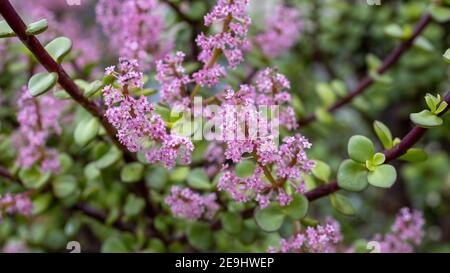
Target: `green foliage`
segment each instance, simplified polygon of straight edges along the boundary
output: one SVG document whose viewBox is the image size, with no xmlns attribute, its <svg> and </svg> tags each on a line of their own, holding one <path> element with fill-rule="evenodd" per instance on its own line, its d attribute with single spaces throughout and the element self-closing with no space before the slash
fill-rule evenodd
<svg viewBox="0 0 450 273">
<path fill-rule="evenodd" d="M 28 35 L 36 35 L 40 34 L 44 32 L 48 29 L 48 22 L 46 19 L 42 19 L 38 21 L 30 24 L 27 26 L 26 33 Z"/>
<path fill-rule="evenodd" d="M 373 157 L 375 148 L 374 149 L 374 145 L 371 140 L 363 136 L 354 136 L 349 140 L 348 147 L 348 151 L 349 157 L 355 161 L 363 163 Z"/>
<path fill-rule="evenodd" d="M 334 208 L 340 213 L 347 216 L 354 216 L 356 212 L 350 200 L 346 197 L 340 194 L 331 194 L 330 197 L 331 203 Z"/>
<path fill-rule="evenodd" d="M 201 190 L 207 190 L 211 189 L 212 185 L 207 174 L 206 173 L 204 169 L 199 168 L 193 170 L 188 174 L 187 179 L 188 185 L 194 189 Z"/>
<path fill-rule="evenodd" d="M 136 163 L 131 163 L 127 164 L 121 169 L 121 173 L 120 176 L 122 181 L 126 183 L 134 183 L 138 182 L 142 179 L 144 171 L 144 166 L 140 163 L 134 162 Z"/>
<path fill-rule="evenodd" d="M 40 73 L 36 74 L 29 80 L 28 87 L 30 94 L 35 97 L 39 96 L 45 93 L 51 89 L 55 86 L 58 80 L 58 76 L 57 73 L 52 72 L 54 73 Z"/>
<path fill-rule="evenodd" d="M 448 106 L 447 102 L 443 101 L 440 95 L 434 96 L 428 93 L 425 98 L 429 110 L 424 110 L 418 113 L 414 113 L 410 115 L 410 119 L 417 125 L 424 128 L 432 128 L 442 126 L 443 122 L 442 118 L 438 116 L 446 110 Z"/>
<path fill-rule="evenodd" d="M 15 33 L 11 28 L 6 21 L 2 20 L 0 22 L 0 38 L 4 38 L 15 37 L 16 35 Z"/>
<path fill-rule="evenodd" d="M 69 38 L 65 37 L 58 37 L 46 45 L 45 48 L 46 50 L 50 55 L 56 62 L 61 63 L 65 57 L 69 54 L 72 48 L 72 42 Z"/>
<path fill-rule="evenodd" d="M 385 149 L 390 149 L 393 147 L 393 143 L 392 134 L 388 127 L 384 124 L 382 122 L 376 121 L 373 123 L 374 130 L 380 141 Z"/>
</svg>

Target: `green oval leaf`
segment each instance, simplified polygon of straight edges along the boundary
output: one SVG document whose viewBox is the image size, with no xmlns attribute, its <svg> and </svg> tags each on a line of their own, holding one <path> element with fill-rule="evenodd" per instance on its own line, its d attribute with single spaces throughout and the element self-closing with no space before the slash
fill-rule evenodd
<svg viewBox="0 0 450 273">
<path fill-rule="evenodd" d="M 382 188 L 390 188 L 395 183 L 397 176 L 397 175 L 396 171 L 394 167 L 390 165 L 381 165 L 376 168 L 373 172 L 369 172 L 368 179 L 368 181 L 371 185 Z"/>
<path fill-rule="evenodd" d="M 200 168 L 196 169 L 195 169 L 188 174 L 187 179 L 188 185 L 193 188 L 199 190 L 210 190 L 212 186 L 210 182 L 209 178 L 204 169 Z"/>
<path fill-rule="evenodd" d="M 284 207 L 283 208 L 285 214 L 296 220 L 297 220 L 301 219 L 305 217 L 308 211 L 309 203 L 307 199 L 304 195 L 297 195 L 295 196 L 294 196 L 293 200 L 288 206 Z"/>
<path fill-rule="evenodd" d="M 256 165 L 254 161 L 252 160 L 246 160 L 242 161 L 236 165 L 236 175 L 241 178 L 245 178 L 253 175 Z"/>
<path fill-rule="evenodd" d="M 379 121 L 375 121 L 373 125 L 374 130 L 380 141 L 385 149 L 391 149 L 393 146 L 393 140 L 392 135 L 390 130 L 386 125 Z"/>
<path fill-rule="evenodd" d="M 439 117 L 432 113 L 431 111 L 427 110 L 423 110 L 422 112 L 418 113 L 411 114 L 410 117 L 411 121 L 413 122 L 420 127 L 427 128 L 432 128 L 441 126 L 443 124 L 443 120 Z"/>
<path fill-rule="evenodd" d="M 375 151 L 374 145 L 371 140 L 366 137 L 358 135 L 350 138 L 348 145 L 348 153 L 351 159 L 358 162 L 364 163 L 368 160 L 372 158 L 374 155 L 374 149 Z"/>
<path fill-rule="evenodd" d="M 98 80 L 91 83 L 87 86 L 86 85 L 85 92 L 85 96 L 90 97 L 94 96 L 103 86 L 103 82 Z"/>
<path fill-rule="evenodd" d="M 45 46 L 46 51 L 47 51 L 54 60 L 59 63 L 62 61 L 67 54 L 69 54 L 72 47 L 72 42 L 69 38 L 65 37 L 58 37 Z"/>
<path fill-rule="evenodd" d="M 49 180 L 51 176 L 51 172 L 42 173 L 35 167 L 32 168 L 27 170 L 28 169 L 21 169 L 19 172 L 19 177 L 24 184 L 25 187 L 29 189 L 37 189 L 41 188 L 45 186 Z"/>
<path fill-rule="evenodd" d="M 16 35 L 14 31 L 11 28 L 8 23 L 4 20 L 0 21 L 0 38 L 4 38 L 15 37 Z"/>
<path fill-rule="evenodd" d="M 107 168 L 111 166 L 115 163 L 120 159 L 121 155 L 120 151 L 115 147 L 114 146 L 110 148 L 110 150 L 95 162 L 95 165 L 99 170 Z"/>
<path fill-rule="evenodd" d="M 256 222 L 261 229 L 267 232 L 274 232 L 278 230 L 282 225 L 286 216 L 283 212 L 283 210 L 278 203 L 270 203 L 269 206 L 263 209 L 257 209 L 255 214 L 255 218 Z"/>
<path fill-rule="evenodd" d="M 127 198 L 126 203 L 124 207 L 124 212 L 125 216 L 129 219 L 137 216 L 142 212 L 145 207 L 145 202 L 142 198 L 138 197 L 133 194 L 129 194 Z"/>
<path fill-rule="evenodd" d="M 367 173 L 368 173 L 364 165 L 350 160 L 345 160 L 340 166 L 338 170 L 338 183 L 341 188 L 349 191 L 353 191 L 358 192 L 364 190 L 368 186 Z"/>
<path fill-rule="evenodd" d="M 226 212 L 222 214 L 221 218 L 221 222 L 223 227 L 228 233 L 233 234 L 239 234 L 241 231 L 243 226 L 243 222 L 240 214 L 239 213 L 231 212 Z"/>
<path fill-rule="evenodd" d="M 80 122 L 79 123 L 76 128 L 74 132 L 74 138 L 76 143 L 81 146 L 85 146 L 86 145 L 95 138 L 99 130 L 100 125 L 98 120 L 95 118 L 88 118 L 90 119 L 85 119 Z"/>
<path fill-rule="evenodd" d="M 430 9 L 431 14 L 435 20 L 441 23 L 444 23 L 450 20 L 450 7 L 441 6 L 433 4 Z"/>
<path fill-rule="evenodd" d="M 444 60 L 448 63 L 450 63 L 450 49 L 447 49 L 443 56 Z"/>
<path fill-rule="evenodd" d="M 29 80 L 28 87 L 30 94 L 35 97 L 39 96 L 45 93 L 55 86 L 58 80 L 58 74 L 54 72 L 52 73 L 40 73 L 36 74 Z"/>
<path fill-rule="evenodd" d="M 407 153 L 400 157 L 398 158 L 401 160 L 402 160 L 413 163 L 426 161 L 428 159 L 428 155 L 424 150 L 416 148 L 412 148 L 408 150 Z"/>
<path fill-rule="evenodd" d="M 331 168 L 324 162 L 319 160 L 315 160 L 315 166 L 312 171 L 312 174 L 317 178 L 322 181 L 326 183 L 329 182 L 329 178 L 331 174 Z"/>
<path fill-rule="evenodd" d="M 68 175 L 66 176 L 60 176 L 55 178 L 52 184 L 53 188 L 53 191 L 56 197 L 61 198 L 61 199 L 66 198 L 72 195 L 77 189 L 77 182 L 75 178 L 75 177 Z"/>
<path fill-rule="evenodd" d="M 351 202 L 347 197 L 340 194 L 333 194 L 329 196 L 333 207 L 339 212 L 344 215 L 349 216 L 354 216 L 355 214 L 355 210 Z"/>
<path fill-rule="evenodd" d="M 203 251 L 207 250 L 211 247 L 213 239 L 212 232 L 210 226 L 204 223 L 198 222 L 194 222 L 188 226 L 187 231 L 187 237 L 190 244 L 195 248 Z"/>
<path fill-rule="evenodd" d="M 121 171 L 121 180 L 126 183 L 134 183 L 138 182 L 142 179 L 143 175 L 144 167 L 141 163 L 135 162 L 136 163 L 131 163 L 124 166 Z"/>
<path fill-rule="evenodd" d="M 48 29 L 48 22 L 46 19 L 42 19 L 38 21 L 30 24 L 27 26 L 26 33 L 28 35 L 36 35 L 40 34 L 44 32 Z"/>
</svg>

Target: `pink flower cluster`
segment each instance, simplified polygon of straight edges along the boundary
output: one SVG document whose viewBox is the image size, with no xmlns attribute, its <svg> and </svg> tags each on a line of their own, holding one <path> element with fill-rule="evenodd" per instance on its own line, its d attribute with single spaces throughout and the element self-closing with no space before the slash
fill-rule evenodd
<svg viewBox="0 0 450 273">
<path fill-rule="evenodd" d="M 32 203 L 29 197 L 29 193 L 25 193 L 14 195 L 8 192 L 4 197 L 0 196 L 0 224 L 2 221 L 2 213 L 14 214 L 18 214 L 26 216 L 30 216 L 32 212 Z"/>
<path fill-rule="evenodd" d="M 197 45 L 202 49 L 198 59 L 204 63 L 204 68 L 198 72 L 194 73 L 193 77 L 198 85 L 210 87 L 216 85 L 221 77 L 226 75 L 225 69 L 220 65 L 215 63 L 219 53 L 223 53 L 227 59 L 230 67 L 235 69 L 243 60 L 243 54 L 242 50 L 249 47 L 249 42 L 246 38 L 249 24 L 250 25 L 251 21 L 250 17 L 246 13 L 246 9 L 249 4 L 249 0 L 218 0 L 217 4 L 210 13 L 205 16 L 205 25 L 210 26 L 214 23 L 219 22 L 223 23 L 223 31 L 214 35 L 207 36 L 203 33 L 197 37 Z"/>
<path fill-rule="evenodd" d="M 284 5 L 280 5 L 275 8 L 274 14 L 267 20 L 265 31 L 257 35 L 255 38 L 256 43 L 261 49 L 264 55 L 270 58 L 275 58 L 287 52 L 295 43 L 298 39 L 301 33 L 303 27 L 303 23 L 297 10 Z"/>
<path fill-rule="evenodd" d="M 274 253 L 280 252 L 281 253 L 332 253 L 337 252 L 337 246 L 342 240 L 342 236 L 339 223 L 333 219 L 328 219 L 324 225 L 318 225 L 315 227 L 307 227 L 305 231 L 299 232 L 290 238 L 288 239 L 282 239 L 280 242 L 280 248 L 270 247 L 267 252 Z"/>
<path fill-rule="evenodd" d="M 119 56 L 125 57 L 131 59 L 138 59 L 145 68 L 148 68 L 148 64 L 154 59 L 158 59 L 167 53 L 172 47 L 172 41 L 164 41 L 162 34 L 165 27 L 165 23 L 162 14 L 163 10 L 156 0 L 100 0 L 97 5 L 96 12 L 98 21 L 102 26 L 104 31 L 110 38 L 114 49 L 118 50 Z"/>
<path fill-rule="evenodd" d="M 288 205 L 293 198 L 284 191 L 284 187 L 287 182 L 300 194 L 304 193 L 304 182 L 301 175 L 310 172 L 314 166 L 314 162 L 308 159 L 306 152 L 312 145 L 307 139 L 300 135 L 285 138 L 282 145 L 277 145 L 278 128 L 274 128 L 270 113 L 266 113 L 257 108 L 263 106 L 270 112 L 274 109 L 278 109 L 280 122 L 290 129 L 296 128 L 297 124 L 292 107 L 288 105 L 290 98 L 289 93 L 284 90 L 290 89 L 290 84 L 284 76 L 271 69 L 267 69 L 259 73 L 255 86 L 244 85 L 236 92 L 229 88 L 225 92 L 221 98 L 222 103 L 219 110 L 221 140 L 226 144 L 224 157 L 234 163 L 238 163 L 249 157 L 253 157 L 257 164 L 254 174 L 246 178 L 239 177 L 228 166 L 224 167 L 224 174 L 219 181 L 218 188 L 227 192 L 238 202 L 247 202 L 255 198 L 261 207 L 266 207 L 274 196 L 282 206 Z"/>
<path fill-rule="evenodd" d="M 104 87 L 103 92 L 105 103 L 108 108 L 105 114 L 108 120 L 118 131 L 118 139 L 132 152 L 143 152 L 150 163 L 160 162 L 165 166 L 170 168 L 175 166 L 178 156 L 183 164 L 189 164 L 191 152 L 194 150 L 194 146 L 188 138 L 175 135 L 167 132 L 166 125 L 162 118 L 156 113 L 153 105 L 149 103 L 145 95 L 135 99 L 130 93 L 133 88 L 142 88 L 143 84 L 142 79 L 142 73 L 138 71 L 138 61 L 121 58 L 117 73 L 114 66 L 106 69 L 106 74 L 115 77 L 118 87 L 111 85 Z"/>
<path fill-rule="evenodd" d="M 290 83 L 285 76 L 277 72 L 276 69 L 268 68 L 258 73 L 256 81 L 256 86 L 259 93 L 256 99 L 256 103 L 259 105 L 271 106 L 275 105 L 280 107 L 279 112 L 279 120 L 280 124 L 285 126 L 289 130 L 293 130 L 298 128 L 295 112 L 291 104 L 291 97 L 288 91 L 291 89 Z"/>
<path fill-rule="evenodd" d="M 40 40 L 47 43 L 59 36 L 65 36 L 71 39 L 73 46 L 72 54 L 76 56 L 73 61 L 80 69 L 89 64 L 96 63 L 99 61 L 101 56 L 99 40 L 99 34 L 96 28 L 88 28 L 80 22 L 81 21 L 77 18 L 78 14 L 70 12 L 74 11 L 74 6 L 70 6 L 64 1 L 57 1 L 47 0 L 46 2 L 40 1 L 38 6 L 29 1 L 20 1 L 17 7 L 21 10 L 21 14 L 24 14 L 31 18 L 27 20 L 34 21 L 39 20 L 44 18 L 48 20 L 49 29 L 45 32 L 39 35 Z M 58 11 L 58 17 L 55 12 L 55 11 Z"/>
<path fill-rule="evenodd" d="M 160 89 L 162 101 L 170 105 L 175 107 L 179 105 L 183 106 L 187 106 L 189 102 L 189 97 L 187 93 L 187 86 L 191 81 L 189 75 L 186 75 L 186 72 L 182 64 L 185 58 L 185 54 L 182 52 L 177 52 L 175 56 L 167 55 L 164 59 L 156 61 L 156 68 L 157 72 L 156 79 L 161 85 L 161 89 Z"/>
<path fill-rule="evenodd" d="M 212 219 L 218 210 L 219 206 L 216 201 L 216 194 L 212 193 L 202 196 L 199 194 L 194 192 L 188 188 L 182 188 L 174 185 L 171 189 L 171 193 L 165 200 L 166 204 L 170 206 L 172 212 L 176 217 L 189 219 L 190 220 L 195 220 L 200 218 L 204 215 L 208 219 Z"/>
<path fill-rule="evenodd" d="M 423 228 L 425 221 L 421 212 L 409 209 L 410 208 L 403 208 L 397 215 L 394 223 L 391 229 L 391 231 L 383 236 L 378 234 L 372 240 L 380 242 L 382 253 L 410 253 L 414 251 L 414 246 L 419 246 L 421 243 L 424 236 Z"/>
<path fill-rule="evenodd" d="M 58 119 L 63 111 L 67 104 L 59 100 L 50 95 L 42 96 L 38 98 L 33 98 L 29 93 L 25 86 L 22 91 L 22 95 L 18 101 L 18 106 L 19 110 L 17 118 L 20 125 L 14 141 L 14 145 L 18 150 L 17 163 L 21 168 L 30 169 L 36 164 L 40 164 L 40 171 L 45 172 L 49 171 L 58 172 L 60 167 L 59 155 L 56 149 L 46 148 L 46 143 L 51 133 L 61 134 L 61 128 Z"/>
</svg>

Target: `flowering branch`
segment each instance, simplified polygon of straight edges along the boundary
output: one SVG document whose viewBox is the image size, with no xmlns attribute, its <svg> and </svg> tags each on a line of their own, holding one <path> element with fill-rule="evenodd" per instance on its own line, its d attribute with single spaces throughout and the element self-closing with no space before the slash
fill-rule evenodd
<svg viewBox="0 0 450 273">
<path fill-rule="evenodd" d="M 384 151 L 385 159 L 385 163 L 388 163 L 402 156 L 421 139 L 428 130 L 428 129 L 416 126 L 404 137 L 400 143 L 391 149 Z M 332 181 L 305 194 L 309 201 L 313 201 L 331 194 L 341 189 L 340 188 L 337 181 Z M 446 103 L 450 104 L 450 92 L 448 92 L 443 99 Z M 448 111 L 450 110 L 450 106 L 447 106 L 445 110 L 439 114 L 440 116 L 444 115 Z"/>
<path fill-rule="evenodd" d="M 410 38 L 401 43 L 398 47 L 394 49 L 390 55 L 385 59 L 381 67 L 377 70 L 378 74 L 382 75 L 392 67 L 411 47 L 415 41 L 432 20 L 431 14 L 425 13 L 420 20 L 416 26 L 414 31 Z M 328 112 L 332 113 L 345 105 L 350 102 L 356 97 L 360 95 L 372 85 L 376 82 L 370 75 L 367 75 L 358 85 L 355 89 L 332 105 L 328 110 Z M 317 118 L 316 114 L 312 114 L 299 121 L 299 125 L 307 125 L 312 122 L 314 122 Z"/>
<path fill-rule="evenodd" d="M 68 75 L 64 68 L 55 61 L 48 53 L 37 38 L 33 35 L 29 35 L 25 32 L 27 27 L 20 16 L 11 4 L 9 0 L 0 0 L 0 13 L 17 36 L 22 42 L 31 52 L 47 71 L 58 73 L 58 82 L 74 100 L 95 117 L 99 119 L 105 129 L 115 144 L 117 146 L 122 150 L 127 158 L 131 160 L 134 156 L 120 143 L 116 137 L 116 129 L 109 123 L 100 109 L 91 101 L 84 97 L 82 93 L 76 84 Z"/>
</svg>

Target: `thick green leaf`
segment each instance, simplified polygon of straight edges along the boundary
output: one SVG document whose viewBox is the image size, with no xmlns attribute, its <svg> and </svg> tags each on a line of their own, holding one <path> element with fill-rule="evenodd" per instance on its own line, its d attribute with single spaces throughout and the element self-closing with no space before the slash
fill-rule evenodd
<svg viewBox="0 0 450 273">
<path fill-rule="evenodd" d="M 54 72 L 52 73 L 40 73 L 36 74 L 29 80 L 28 87 L 29 91 L 32 96 L 36 97 L 45 93 L 51 89 L 55 86 L 58 80 L 58 74 Z"/>
<path fill-rule="evenodd" d="M 199 190 L 210 190 L 212 186 L 211 182 L 210 182 L 209 178 L 204 169 L 200 168 L 192 170 L 188 175 L 187 178 L 188 185 L 193 188 Z"/>
<path fill-rule="evenodd" d="M 254 171 L 256 167 L 256 163 L 252 160 L 245 160 L 243 161 L 242 161 L 236 165 L 236 175 L 241 178 L 245 178 L 253 175 Z"/>
<path fill-rule="evenodd" d="M 412 148 L 408 150 L 407 153 L 400 157 L 398 158 L 401 160 L 402 160 L 415 163 L 416 162 L 422 162 L 427 160 L 428 159 L 428 155 L 427 154 L 424 150 L 416 148 Z"/>
<path fill-rule="evenodd" d="M 109 237 L 103 242 L 101 250 L 102 253 L 126 253 L 130 252 L 130 250 L 127 246 L 125 242 L 120 237 L 116 236 L 113 236 Z"/>
<path fill-rule="evenodd" d="M 365 163 L 365 162 L 373 157 L 375 148 L 374 149 L 374 145 L 371 140 L 366 137 L 358 135 L 351 138 L 350 139 L 348 145 L 348 153 L 351 159 L 358 162 Z"/>
<path fill-rule="evenodd" d="M 331 168 L 326 163 L 319 160 L 315 160 L 315 166 L 312 171 L 312 172 L 314 176 L 322 181 L 327 183 L 331 174 Z"/>
<path fill-rule="evenodd" d="M 62 100 L 66 100 L 71 99 L 71 97 L 65 90 L 61 89 L 57 89 L 53 91 L 53 94 L 57 99 Z"/>
<path fill-rule="evenodd" d="M 408 31 L 404 29 L 400 26 L 396 24 L 391 24 L 386 27 L 384 31 L 388 36 L 399 39 L 406 39 L 410 37 L 409 31 Z"/>
<path fill-rule="evenodd" d="M 45 48 L 52 58 L 59 63 L 61 63 L 65 56 L 70 53 L 70 51 L 72 47 L 72 42 L 69 38 L 65 37 L 58 37 L 45 46 Z"/>
<path fill-rule="evenodd" d="M 103 82 L 98 80 L 91 83 L 84 89 L 85 93 L 84 92 L 85 96 L 90 97 L 94 96 L 103 86 Z"/>
<path fill-rule="evenodd" d="M 50 193 L 42 193 L 44 194 L 39 194 L 33 201 L 33 205 L 32 214 L 34 215 L 38 215 L 46 211 L 49 207 L 52 201 L 52 194 Z"/>
<path fill-rule="evenodd" d="M 294 219 L 297 220 L 301 219 L 305 217 L 308 211 L 308 209 L 309 203 L 307 199 L 304 195 L 298 195 L 294 196 L 293 200 L 288 206 L 284 207 L 283 208 L 284 213 Z"/>
<path fill-rule="evenodd" d="M 435 20 L 441 23 L 444 23 L 450 20 L 450 7 L 441 6 L 437 5 L 432 5 L 430 9 L 430 11 L 432 15 Z"/>
<path fill-rule="evenodd" d="M 255 214 L 255 218 L 256 222 L 261 229 L 267 232 L 274 232 L 278 230 L 282 225 L 286 216 L 283 211 L 282 207 L 277 203 L 270 203 L 269 206 L 263 209 L 257 209 Z"/>
<path fill-rule="evenodd" d="M 241 231 L 243 226 L 243 222 L 240 214 L 238 213 L 230 212 L 226 212 L 222 214 L 221 218 L 221 222 L 223 227 L 228 233 L 233 234 L 239 234 Z"/>
<path fill-rule="evenodd" d="M 213 239 L 212 232 L 212 230 L 208 224 L 199 222 L 193 222 L 188 226 L 187 233 L 187 237 L 189 242 L 194 248 L 205 251 L 209 249 L 211 247 Z"/>
<path fill-rule="evenodd" d="M 450 63 L 450 49 L 447 49 L 443 56 L 444 60 L 448 63 Z"/>
<path fill-rule="evenodd" d="M 96 137 L 100 127 L 99 121 L 95 118 L 88 118 L 79 122 L 74 132 L 74 138 L 76 143 L 81 146 L 85 146 L 86 145 Z"/>
<path fill-rule="evenodd" d="M 42 173 L 35 167 L 32 168 L 27 170 L 25 169 L 21 169 L 19 173 L 19 177 L 24 184 L 25 187 L 29 189 L 37 189 L 41 188 L 46 185 L 49 180 L 51 176 L 51 172 Z"/>
<path fill-rule="evenodd" d="M 340 166 L 338 172 L 338 183 L 341 188 L 349 191 L 353 191 L 358 192 L 364 190 L 368 186 L 367 173 L 368 173 L 364 165 L 350 160 L 345 160 Z"/>
<path fill-rule="evenodd" d="M 368 181 L 371 185 L 382 188 L 390 188 L 395 183 L 397 176 L 396 170 L 393 166 L 389 165 L 385 164 L 387 165 L 382 165 L 377 167 L 374 171 L 370 172 L 369 173 L 368 177 Z"/>
<path fill-rule="evenodd" d="M 142 179 L 144 170 L 144 166 L 140 163 L 136 162 L 132 163 L 130 163 L 124 166 L 121 171 L 121 180 L 126 183 L 133 183 L 138 182 Z"/>
<path fill-rule="evenodd" d="M 124 212 L 125 216 L 129 219 L 137 216 L 142 212 L 145 207 L 145 201 L 141 198 L 138 197 L 133 194 L 129 194 L 127 198 L 124 208 Z"/>
<path fill-rule="evenodd" d="M 385 149 L 391 149 L 393 146 L 393 142 L 392 135 L 390 130 L 386 125 L 379 121 L 375 121 L 373 125 L 374 129 L 374 130 L 380 141 Z"/>
<path fill-rule="evenodd" d="M 36 22 L 32 23 L 27 26 L 26 33 L 28 35 L 36 35 L 40 34 L 44 32 L 48 29 L 48 21 L 45 19 L 43 19 Z"/>
<path fill-rule="evenodd" d="M 411 114 L 410 117 L 411 121 L 413 122 L 417 125 L 424 128 L 429 128 L 438 127 L 442 125 L 443 124 L 443 120 L 428 110 L 423 110 L 422 112 L 418 113 Z"/>
<path fill-rule="evenodd" d="M 0 22 L 0 38 L 2 38 L 15 37 L 16 35 L 14 31 L 11 28 L 6 21 L 2 20 Z"/>
<path fill-rule="evenodd" d="M 66 198 L 73 194 L 77 189 L 77 182 L 75 178 L 75 177 L 68 175 L 66 176 L 60 176 L 55 178 L 52 184 L 53 186 L 53 191 L 56 197 L 61 198 L 61 199 Z"/>
<path fill-rule="evenodd" d="M 354 216 L 355 214 L 355 210 L 350 200 L 346 197 L 340 194 L 333 194 L 329 196 L 333 207 L 339 212 L 344 215 L 349 216 Z"/>
<path fill-rule="evenodd" d="M 111 166 L 115 163 L 120 159 L 121 155 L 120 151 L 115 147 L 114 146 L 110 148 L 110 150 L 95 162 L 97 168 L 101 170 L 107 168 Z"/>
<path fill-rule="evenodd" d="M 323 104 L 323 106 L 327 108 L 331 106 L 336 100 L 336 96 L 331 87 L 331 86 L 326 83 L 318 83 L 316 87 L 316 91 L 318 94 Z"/>
<path fill-rule="evenodd" d="M 414 41 L 414 45 L 415 47 L 428 52 L 432 52 L 434 50 L 434 46 L 433 45 L 429 40 L 422 36 L 420 36 Z"/>
</svg>

